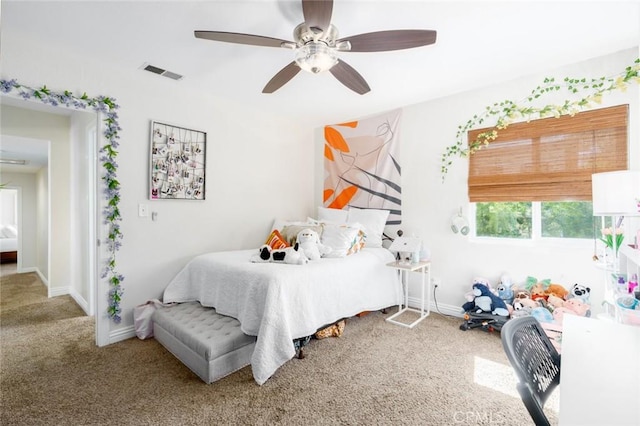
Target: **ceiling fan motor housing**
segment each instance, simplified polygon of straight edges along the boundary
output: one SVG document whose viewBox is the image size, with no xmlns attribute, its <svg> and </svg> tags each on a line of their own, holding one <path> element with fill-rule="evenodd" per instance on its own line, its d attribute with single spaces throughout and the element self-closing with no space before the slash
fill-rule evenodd
<svg viewBox="0 0 640 426">
<path fill-rule="evenodd" d="M 294 37 L 297 47 L 295 61 L 302 70 L 316 74 L 327 70 L 334 66 L 338 61 L 337 55 L 335 49 L 335 41 L 338 35 L 337 27 L 330 25 L 325 31 L 316 27 L 309 27 L 306 23 L 302 23 L 295 28 L 294 33 Z"/>
<path fill-rule="evenodd" d="M 293 33 L 294 39 L 299 48 L 310 42 L 323 42 L 330 47 L 335 47 L 335 42 L 338 37 L 338 29 L 333 25 L 329 25 L 327 29 L 323 31 L 322 29 L 315 27 L 309 27 L 306 23 L 302 23 L 295 28 Z"/>
</svg>

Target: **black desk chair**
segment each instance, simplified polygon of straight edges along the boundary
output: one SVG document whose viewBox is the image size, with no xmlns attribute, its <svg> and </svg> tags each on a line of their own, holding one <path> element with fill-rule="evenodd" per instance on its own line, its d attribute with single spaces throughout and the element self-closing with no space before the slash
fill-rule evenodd
<svg viewBox="0 0 640 426">
<path fill-rule="evenodd" d="M 544 405 L 549 396 L 560 383 L 560 356 L 545 333 L 539 322 L 534 317 L 528 316 L 511 319 L 501 329 L 501 339 L 507 356 L 517 375 L 519 381 L 517 388 L 523 402 L 536 426 L 550 425 L 548 420 L 543 410 Z"/>
</svg>

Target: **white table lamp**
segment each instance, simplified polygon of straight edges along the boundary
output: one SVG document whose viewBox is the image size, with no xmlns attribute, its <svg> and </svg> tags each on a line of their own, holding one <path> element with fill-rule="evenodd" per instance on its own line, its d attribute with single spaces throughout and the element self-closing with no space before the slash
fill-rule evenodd
<svg viewBox="0 0 640 426">
<path fill-rule="evenodd" d="M 593 216 L 640 216 L 640 171 L 626 170 L 592 174 L 592 189 L 593 211 Z"/>
<path fill-rule="evenodd" d="M 640 216 L 640 171 L 623 170 L 610 172 L 598 173 L 592 175 L 592 203 L 594 216 L 610 216 L 612 217 L 612 228 L 620 227 L 622 220 L 625 216 Z M 618 254 L 617 250 L 613 250 L 613 272 L 618 273 Z M 604 217 L 602 219 L 604 227 Z"/>
<path fill-rule="evenodd" d="M 422 247 L 422 241 L 420 238 L 404 237 L 397 237 L 392 243 L 389 247 L 390 251 L 399 253 L 401 257 L 401 261 L 404 263 L 411 263 L 413 257 L 415 257 L 414 253 L 417 253 L 418 258 Z M 417 261 L 420 259 L 415 259 Z"/>
</svg>

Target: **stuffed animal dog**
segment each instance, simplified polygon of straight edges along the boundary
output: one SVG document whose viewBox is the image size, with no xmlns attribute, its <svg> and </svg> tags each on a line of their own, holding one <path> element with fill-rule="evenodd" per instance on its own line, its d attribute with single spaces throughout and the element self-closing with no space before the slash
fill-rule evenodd
<svg viewBox="0 0 640 426">
<path fill-rule="evenodd" d="M 299 246 L 297 242 L 293 247 L 288 247 L 284 249 L 272 250 L 270 246 L 265 244 L 258 249 L 258 253 L 254 254 L 251 258 L 251 262 L 256 263 L 268 263 L 266 262 L 293 264 L 300 265 L 308 263 L 308 259 L 305 255 L 302 250 L 299 250 Z"/>
</svg>

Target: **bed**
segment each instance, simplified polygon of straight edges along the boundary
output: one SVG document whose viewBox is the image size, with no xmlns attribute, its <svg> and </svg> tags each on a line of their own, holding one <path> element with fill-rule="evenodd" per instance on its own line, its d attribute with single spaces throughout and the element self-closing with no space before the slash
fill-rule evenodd
<svg viewBox="0 0 640 426">
<path fill-rule="evenodd" d="M 13 263 L 17 262 L 17 230 L 15 226 L 11 225 L 2 225 L 0 228 L 0 263 L 4 264 L 7 263 Z"/>
<path fill-rule="evenodd" d="M 280 366 L 295 356 L 294 339 L 310 336 L 324 326 L 365 311 L 380 310 L 400 303 L 401 290 L 396 271 L 385 264 L 394 261 L 394 255 L 385 248 L 366 248 L 342 258 L 324 258 L 301 265 L 274 263 L 253 263 L 249 261 L 255 250 L 230 251 L 204 254 L 196 257 L 187 264 L 168 285 L 162 298 L 165 303 L 198 301 L 204 306 L 215 308 L 218 313 L 238 319 L 245 334 L 257 336 L 256 346 L 251 359 L 252 372 L 256 382 L 261 385 L 272 376 Z"/>
</svg>

